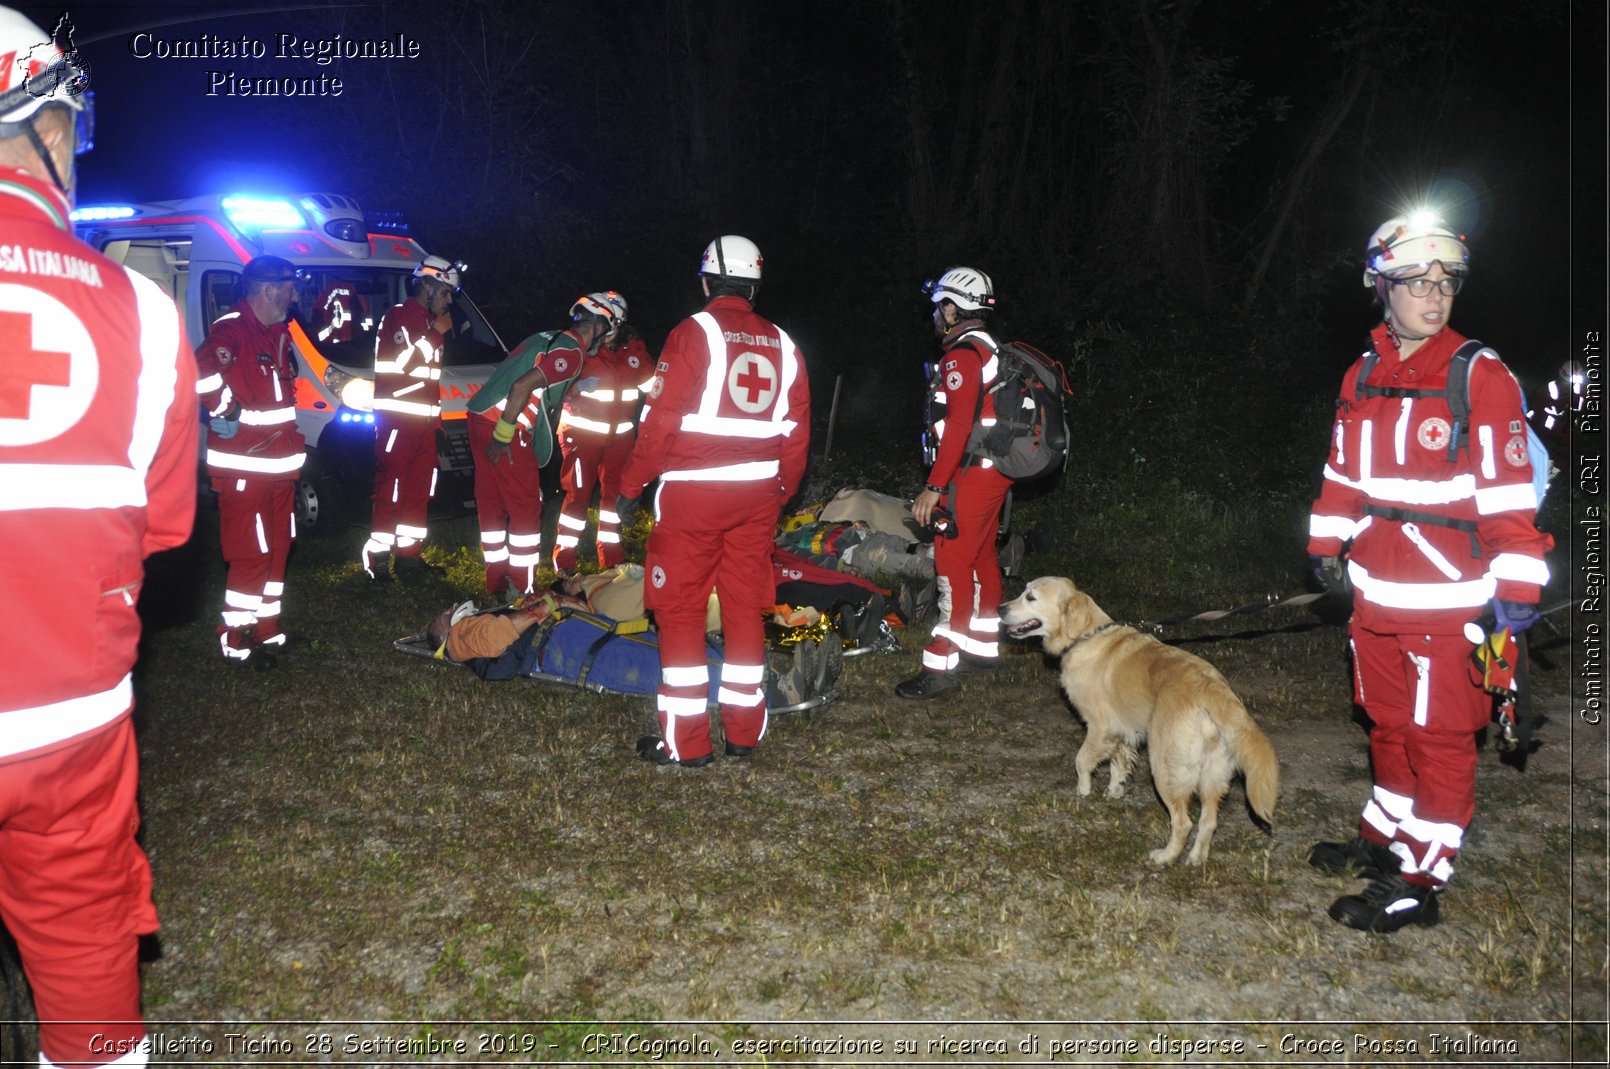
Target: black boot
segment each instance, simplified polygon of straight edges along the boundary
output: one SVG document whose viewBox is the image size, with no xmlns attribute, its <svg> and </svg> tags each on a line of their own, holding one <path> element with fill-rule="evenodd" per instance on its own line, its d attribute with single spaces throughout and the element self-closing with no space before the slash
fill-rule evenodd
<svg viewBox="0 0 1610 1069">
<path fill-rule="evenodd" d="M 964 674 L 993 672 L 999 665 L 999 657 L 984 657 L 961 652 L 959 656 L 957 671 Z"/>
<path fill-rule="evenodd" d="M 679 760 L 672 757 L 662 738 L 650 735 L 638 737 L 636 744 L 637 755 L 642 759 L 657 765 L 666 765 L 675 764 L 685 768 L 702 768 L 712 763 L 714 759 L 713 752 L 697 758 Z"/>
<path fill-rule="evenodd" d="M 917 675 L 896 685 L 894 691 L 897 696 L 908 699 L 923 700 L 939 697 L 960 691 L 960 685 L 955 672 L 941 672 L 924 669 Z"/>
<path fill-rule="evenodd" d="M 1357 930 L 1380 933 L 1390 933 L 1412 924 L 1430 927 L 1439 923 L 1439 910 L 1437 898 L 1432 888 L 1410 883 L 1399 874 L 1378 877 L 1360 893 L 1339 898 L 1330 907 L 1328 913 L 1332 919 Z"/>
<path fill-rule="evenodd" d="M 812 681 L 817 697 L 829 694 L 841 677 L 843 670 L 843 642 L 838 632 L 830 629 L 819 644 Z"/>
<path fill-rule="evenodd" d="M 1311 848 L 1308 861 L 1311 866 L 1324 872 L 1339 875 L 1356 875 L 1363 878 L 1372 879 L 1399 871 L 1398 860 L 1387 845 L 1374 843 L 1359 836 L 1347 842 L 1318 842 Z"/>
</svg>

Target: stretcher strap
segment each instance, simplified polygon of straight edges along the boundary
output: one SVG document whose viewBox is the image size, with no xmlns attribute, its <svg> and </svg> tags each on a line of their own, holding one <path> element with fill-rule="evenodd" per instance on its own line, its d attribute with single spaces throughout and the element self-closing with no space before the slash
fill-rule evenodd
<svg viewBox="0 0 1610 1069">
<path fill-rule="evenodd" d="M 576 677 L 575 684 L 579 687 L 585 686 L 592 667 L 604 647 L 617 636 L 638 636 L 649 630 L 646 617 L 628 621 L 619 621 L 583 610 L 558 606 L 538 627 L 538 633 L 532 644 L 533 663 L 540 669 L 544 650 L 559 622 L 566 618 L 574 618 L 590 622 L 602 632 L 588 648 Z"/>
</svg>

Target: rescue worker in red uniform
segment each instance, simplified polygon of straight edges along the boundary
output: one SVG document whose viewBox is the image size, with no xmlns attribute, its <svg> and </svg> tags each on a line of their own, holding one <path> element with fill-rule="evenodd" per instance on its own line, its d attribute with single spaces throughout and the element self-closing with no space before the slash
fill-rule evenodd
<svg viewBox="0 0 1610 1069">
<path fill-rule="evenodd" d="M 147 555 L 183 544 L 192 532 L 196 489 L 195 365 L 175 304 L 152 283 L 73 238 L 74 153 L 87 149 L 88 107 L 83 74 L 42 29 L 12 9 L 0 8 L 0 234 L 18 258 L 0 255 L 0 543 L 0 861 L 0 917 L 16 942 L 37 1012 L 40 1065 L 145 1065 L 152 1051 L 140 1013 L 139 938 L 158 929 L 149 863 L 137 842 L 139 766 L 132 717 L 134 668 L 142 623 L 136 609 Z"/>
<path fill-rule="evenodd" d="M 943 351 L 933 378 L 929 440 L 934 443 L 925 488 L 916 498 L 911 511 L 918 525 L 931 527 L 941 506 L 950 514 L 948 528 L 935 534 L 934 556 L 942 619 L 922 653 L 922 672 L 896 685 L 895 694 L 908 699 L 927 699 L 958 691 L 961 672 L 993 670 L 999 659 L 999 605 L 1002 599 L 1002 578 L 996 547 L 1000 516 L 1012 483 L 986 459 L 970 455 L 966 448 L 975 424 L 989 426 L 995 419 L 993 401 L 986 391 L 997 378 L 997 345 L 986 329 L 995 301 L 991 280 L 982 271 L 957 265 L 923 287 L 933 303 L 933 323 Z"/>
<path fill-rule="evenodd" d="M 468 403 L 471 450 L 475 466 L 474 484 L 488 593 L 503 596 L 511 584 L 518 594 L 535 591 L 535 572 L 541 561 L 542 494 L 539 471 L 551 455 L 554 435 L 544 403 L 546 387 L 560 388 L 582 373 L 583 364 L 612 330 L 625 308 L 586 296 L 571 306 L 572 327 L 564 332 L 537 332 L 521 342 Z"/>
<path fill-rule="evenodd" d="M 618 301 L 621 317 L 612 333 L 605 338 L 597 354 L 586 362 L 583 373 L 565 395 L 557 434 L 562 456 L 562 488 L 567 495 L 559 520 L 553 563 L 556 570 L 567 572 L 576 569 L 580 537 L 586 529 L 588 509 L 596 487 L 598 491 L 599 521 L 596 542 L 599 565 L 605 569 L 625 562 L 619 516 L 614 507 L 620 492 L 620 477 L 635 441 L 640 398 L 654 374 L 652 360 L 645 345 L 625 321 L 626 299 L 612 291 L 589 296 L 593 301 Z"/>
<path fill-rule="evenodd" d="M 1343 377 L 1322 491 L 1312 510 L 1308 548 L 1327 587 L 1342 587 L 1341 555 L 1355 595 L 1350 629 L 1356 702 L 1368 712 L 1374 785 L 1353 840 L 1316 844 L 1309 859 L 1317 869 L 1372 878 L 1364 892 L 1340 897 L 1328 910 L 1333 920 L 1356 929 L 1388 933 L 1409 924 L 1433 925 L 1475 807 L 1476 734 L 1491 721 L 1492 700 L 1470 668 L 1472 644 L 1463 626 L 1491 610 L 1499 627 L 1518 633 L 1535 621 L 1552 539 L 1535 528 L 1536 499 L 1519 385 L 1494 351 L 1485 348 L 1469 363 L 1469 415 L 1461 426 L 1446 399 L 1450 362 L 1466 339 L 1448 326 L 1455 298 L 1468 274 L 1468 251 L 1462 238 L 1429 218 L 1393 218 L 1377 230 L 1367 246 L 1364 278 L 1385 311 L 1369 340 L 1377 359 L 1363 383 L 1364 356 Z"/>
<path fill-rule="evenodd" d="M 273 667 L 271 648 L 282 647 L 286 639 L 280 623 L 287 560 L 295 535 L 294 501 L 305 453 L 305 442 L 295 423 L 295 385 L 298 369 L 286 320 L 296 284 L 294 265 L 278 256 L 258 256 L 243 271 L 244 297 L 212 325 L 211 331 L 196 351 L 199 378 L 196 389 L 209 418 L 207 472 L 218 495 L 221 549 L 229 566 L 219 633 L 221 653 L 230 664 Z"/>
<path fill-rule="evenodd" d="M 360 554 L 364 573 L 372 580 L 390 580 L 393 559 L 398 576 L 427 569 L 420 552 L 427 533 L 427 513 L 437 479 L 437 440 L 440 427 L 440 386 L 443 328 L 451 325 L 448 311 L 460 282 L 458 267 L 440 256 L 427 256 L 414 271 L 415 295 L 387 312 L 376 335 L 374 400 L 376 472 L 371 533 Z"/>
<path fill-rule="evenodd" d="M 721 606 L 724 658 L 718 692 L 726 755 L 749 757 L 766 731 L 764 614 L 773 603 L 772 539 L 782 506 L 796 493 L 806 468 L 810 427 L 810 395 L 805 359 L 785 332 L 752 310 L 762 278 L 762 256 L 753 242 L 731 234 L 716 239 L 704 250 L 699 273 L 707 305 L 672 331 L 661 355 L 636 444 L 622 478 L 622 499 L 616 511 L 628 519 L 650 481 L 661 481 L 654 501 L 656 524 L 647 546 L 645 601 L 660 630 L 661 678 L 656 704 L 662 734 L 638 739 L 638 756 L 655 763 L 699 767 L 712 762 L 704 623 L 707 600 L 713 586 Z"/>
</svg>

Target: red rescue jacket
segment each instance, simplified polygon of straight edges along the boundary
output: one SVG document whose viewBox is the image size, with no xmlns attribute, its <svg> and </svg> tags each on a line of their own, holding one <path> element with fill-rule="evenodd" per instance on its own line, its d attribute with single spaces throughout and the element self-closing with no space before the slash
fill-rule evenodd
<svg viewBox="0 0 1610 1069">
<path fill-rule="evenodd" d="M 54 187 L 13 169 L 0 170 L 0 346 L 9 369 L 0 379 L 0 547 L 0 761 L 34 756 L 116 721 L 133 706 L 131 675 L 141 628 L 136 606 L 143 577 L 143 557 L 187 541 L 195 509 L 197 433 L 195 363 L 173 302 L 152 283 L 74 239 L 66 201 Z"/>
<path fill-rule="evenodd" d="M 943 352 L 935 368 L 929 412 L 928 484 L 939 487 L 947 487 L 967 458 L 966 449 L 975 424 L 984 427 L 993 426 L 996 420 L 993 397 L 986 392 L 998 377 L 997 348 L 979 320 L 958 323 L 945 340 Z M 993 461 L 977 457 L 973 462 L 983 467 L 994 467 Z"/>
<path fill-rule="evenodd" d="M 431 421 L 439 420 L 442 335 L 436 328 L 426 309 L 411 299 L 388 310 L 376 334 L 374 410 L 396 416 Z"/>
<path fill-rule="evenodd" d="M 1355 362 L 1343 379 L 1322 490 L 1311 511 L 1309 553 L 1336 556 L 1349 544 L 1348 568 L 1356 592 L 1355 615 L 1359 625 L 1380 632 L 1456 633 L 1494 598 L 1535 603 L 1549 574 L 1544 558 L 1554 541 L 1535 527 L 1536 502 L 1519 385 L 1495 353 L 1484 352 L 1470 364 L 1467 444 L 1448 457 L 1453 420 L 1446 398 L 1433 395 L 1445 388 L 1452 355 L 1466 339 L 1449 328 L 1439 332 L 1405 360 L 1383 324 L 1370 336 L 1380 358 L 1366 384 L 1402 394 L 1359 397 L 1357 378 L 1364 359 Z"/>
<path fill-rule="evenodd" d="M 654 374 L 654 366 L 643 341 L 633 337 L 621 350 L 602 348 L 584 363 L 581 376 L 565 394 L 559 433 L 568 431 L 602 440 L 630 435 L 636 430 L 639 401 L 649 387 Z"/>
<path fill-rule="evenodd" d="M 622 493 L 636 498 L 651 480 L 696 482 L 707 488 L 727 488 L 749 492 L 768 484 L 778 487 L 785 498 L 794 495 L 804 474 L 809 446 L 810 400 L 806 363 L 787 333 L 754 312 L 747 300 L 734 296 L 712 298 L 703 311 L 677 325 L 666 341 L 634 451 L 622 476 Z"/>
<path fill-rule="evenodd" d="M 249 478 L 277 481 L 297 480 L 305 457 L 305 442 L 295 422 L 295 397 L 296 361 L 286 323 L 263 325 L 245 299 L 240 300 L 213 324 L 209 335 L 195 351 L 199 377 L 196 388 L 205 409 L 213 417 L 226 417 L 239 405 L 238 430 L 230 439 L 209 433 L 207 453 L 208 473 L 213 478 Z"/>
</svg>

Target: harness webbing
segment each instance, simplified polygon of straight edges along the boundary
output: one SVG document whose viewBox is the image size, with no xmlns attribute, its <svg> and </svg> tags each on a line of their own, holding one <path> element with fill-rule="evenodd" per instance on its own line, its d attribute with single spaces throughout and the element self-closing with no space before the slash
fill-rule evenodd
<svg viewBox="0 0 1610 1069">
<path fill-rule="evenodd" d="M 1452 418 L 1451 434 L 1446 458 L 1453 462 L 1462 444 L 1468 441 L 1469 391 L 1469 375 L 1472 361 L 1486 346 L 1472 338 L 1459 346 L 1452 357 L 1445 386 L 1437 389 L 1413 387 L 1368 385 L 1366 381 L 1380 360 L 1380 355 L 1372 343 L 1364 358 L 1355 382 L 1355 400 L 1372 397 L 1407 398 L 1446 398 Z"/>
</svg>

